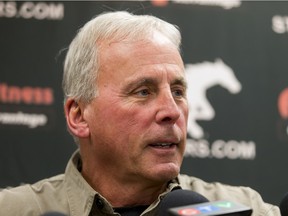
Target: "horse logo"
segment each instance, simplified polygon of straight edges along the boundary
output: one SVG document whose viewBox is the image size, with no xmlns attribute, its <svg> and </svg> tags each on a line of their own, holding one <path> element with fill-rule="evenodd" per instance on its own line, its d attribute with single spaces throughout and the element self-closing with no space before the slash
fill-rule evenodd
<svg viewBox="0 0 288 216">
<path fill-rule="evenodd" d="M 221 87 L 225 88 L 232 94 L 236 94 L 240 92 L 242 87 L 240 82 L 237 79 L 232 69 L 228 66 L 220 59 L 216 59 L 215 62 L 205 62 L 194 64 L 186 64 L 185 69 L 188 85 L 187 97 L 189 102 L 189 109 L 188 126 L 187 130 L 189 134 L 194 138 L 198 139 L 203 138 L 204 134 L 204 130 L 197 122 L 197 120 L 203 120 L 208 121 L 213 119 L 215 115 L 215 111 L 209 102 L 206 96 L 206 91 L 210 88 L 216 85 L 220 85 Z"/>
</svg>

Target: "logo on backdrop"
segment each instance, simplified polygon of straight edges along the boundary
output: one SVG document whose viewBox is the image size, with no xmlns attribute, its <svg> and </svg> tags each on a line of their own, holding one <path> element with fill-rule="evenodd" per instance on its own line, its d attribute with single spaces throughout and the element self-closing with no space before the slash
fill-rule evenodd
<svg viewBox="0 0 288 216">
<path fill-rule="evenodd" d="M 283 119 L 288 119 L 288 88 L 285 88 L 280 94 L 278 100 L 278 108 L 280 115 Z"/>
<path fill-rule="evenodd" d="M 241 4 L 241 0 L 228 0 L 230 1 L 224 0 L 150 0 L 151 2 L 154 6 L 163 7 L 167 6 L 169 2 L 172 2 L 180 4 L 192 4 L 206 6 L 218 6 L 223 8 L 227 10 L 235 7 L 239 7 Z"/>
<path fill-rule="evenodd" d="M 280 119 L 278 124 L 278 128 L 277 133 L 278 131 L 278 137 L 282 140 L 287 142 L 288 138 L 288 87 L 281 91 L 278 97 L 278 109 L 281 119 Z"/>
<path fill-rule="evenodd" d="M 272 17 L 272 29 L 275 33 L 282 34 L 283 34 L 288 32 L 288 16 L 286 16 L 276 15 Z"/>
<path fill-rule="evenodd" d="M 21 87 L 13 85 L 9 85 L 6 83 L 0 83 L 0 125 L 6 126 L 19 127 L 19 126 L 26 127 L 32 129 L 40 127 L 47 126 L 48 122 L 48 119 L 51 119 L 51 115 L 53 114 L 49 108 L 51 106 L 54 104 L 54 99 L 53 90 L 48 87 L 35 87 L 27 86 Z"/>
<path fill-rule="evenodd" d="M 204 131 L 201 127 L 197 122 L 197 120 L 204 120 L 208 121 L 213 119 L 216 113 L 206 97 L 206 91 L 213 86 L 218 85 L 226 89 L 232 94 L 238 94 L 241 90 L 241 83 L 237 79 L 232 69 L 224 63 L 221 59 L 218 59 L 214 62 L 206 62 L 195 64 L 186 64 L 185 68 L 186 72 L 186 76 L 189 84 L 187 95 L 190 101 L 189 106 L 189 113 L 190 111 L 188 122 L 188 133 L 193 137 L 197 139 L 204 137 Z"/>
<path fill-rule="evenodd" d="M 185 154 L 188 156 L 204 158 L 211 157 L 220 159 L 224 158 L 233 159 L 254 159 L 256 154 L 255 151 L 255 143 L 253 142 L 239 141 L 231 140 L 227 142 L 223 140 L 216 140 L 210 145 L 208 141 L 204 139 L 205 130 L 197 122 L 198 120 L 207 121 L 211 121 L 215 116 L 215 111 L 207 98 L 206 93 L 208 89 L 216 85 L 219 85 L 228 90 L 229 93 L 233 94 L 237 94 L 242 90 L 242 85 L 236 77 L 232 69 L 220 59 L 217 59 L 213 62 L 206 61 L 201 63 L 193 64 L 186 64 L 185 68 L 188 85 L 188 90 L 187 95 L 189 102 L 189 108 L 188 129 L 187 127 L 188 134 L 193 138 L 187 140 L 187 145 Z"/>
<path fill-rule="evenodd" d="M 12 1 L 8 1 L 6 2 L 0 1 L 0 17 L 11 18 L 33 19 L 42 20 L 62 20 L 64 17 L 64 4 L 62 3 L 48 2 L 36 2 L 28 1 L 30 2 Z"/>
</svg>

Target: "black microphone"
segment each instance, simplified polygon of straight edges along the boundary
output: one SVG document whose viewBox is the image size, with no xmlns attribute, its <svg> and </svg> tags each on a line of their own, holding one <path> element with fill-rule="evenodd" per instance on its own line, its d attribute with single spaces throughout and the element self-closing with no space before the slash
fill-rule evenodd
<svg viewBox="0 0 288 216">
<path fill-rule="evenodd" d="M 161 202 L 159 206 L 159 215 L 162 216 L 214 216 L 218 215 L 233 216 L 250 216 L 252 213 L 252 209 L 239 203 L 228 201 L 223 200 L 211 202 L 207 199 L 201 195 L 195 192 L 187 190 L 183 190 L 179 189 L 171 192 L 166 195 Z"/>
<path fill-rule="evenodd" d="M 288 216 L 288 193 L 285 194 L 287 195 L 285 195 L 280 203 L 279 208 L 280 208 L 281 216 Z"/>
<path fill-rule="evenodd" d="M 190 190 L 176 189 L 168 193 L 161 201 L 159 205 L 159 210 L 157 215 L 162 216 L 166 216 L 171 215 L 169 212 L 170 209 L 176 207 L 200 203 L 209 202 L 209 200 L 200 194 Z"/>
</svg>

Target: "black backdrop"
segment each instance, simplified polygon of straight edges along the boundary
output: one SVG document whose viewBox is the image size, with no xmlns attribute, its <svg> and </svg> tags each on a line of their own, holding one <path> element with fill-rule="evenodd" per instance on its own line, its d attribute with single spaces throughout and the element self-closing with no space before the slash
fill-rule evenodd
<svg viewBox="0 0 288 216">
<path fill-rule="evenodd" d="M 287 52 L 288 48 L 288 2 L 216 1 L 179 0 L 169 1 L 156 1 L 113 2 L 109 1 L 86 2 L 0 1 L 0 138 L 0 187 L 13 186 L 23 183 L 30 183 L 63 172 L 67 161 L 76 147 L 66 129 L 62 106 L 63 100 L 61 87 L 62 67 L 66 49 L 79 27 L 96 15 L 104 11 L 125 10 L 139 14 L 152 14 L 180 26 L 183 38 L 182 52 L 189 83 L 190 114 L 187 149 L 181 173 L 194 175 L 208 181 L 220 181 L 228 184 L 249 186 L 259 191 L 265 201 L 277 204 L 288 190 L 287 154 L 288 149 L 288 70 Z"/>
</svg>

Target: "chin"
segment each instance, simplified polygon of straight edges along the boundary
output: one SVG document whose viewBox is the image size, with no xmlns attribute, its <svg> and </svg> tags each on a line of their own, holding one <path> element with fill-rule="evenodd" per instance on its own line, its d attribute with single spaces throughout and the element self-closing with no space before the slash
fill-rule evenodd
<svg viewBox="0 0 288 216">
<path fill-rule="evenodd" d="M 169 174 L 167 173 L 163 174 L 159 174 L 156 176 L 156 180 L 154 177 L 154 182 L 157 182 L 162 184 L 165 183 L 165 184 L 170 181 L 174 179 L 178 176 L 178 173 L 172 173 L 174 174 L 170 173 Z"/>
<path fill-rule="evenodd" d="M 176 165 L 172 166 L 171 165 L 167 167 L 162 167 L 161 169 L 157 169 L 153 172 L 154 178 L 155 178 L 159 181 L 169 181 L 177 177 L 180 171 L 180 167 L 178 166 L 174 166 Z"/>
</svg>

